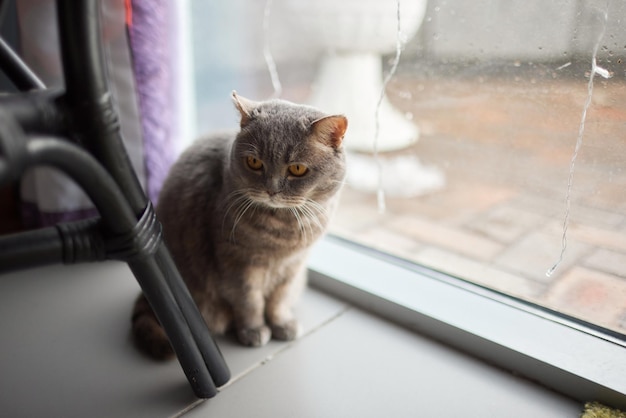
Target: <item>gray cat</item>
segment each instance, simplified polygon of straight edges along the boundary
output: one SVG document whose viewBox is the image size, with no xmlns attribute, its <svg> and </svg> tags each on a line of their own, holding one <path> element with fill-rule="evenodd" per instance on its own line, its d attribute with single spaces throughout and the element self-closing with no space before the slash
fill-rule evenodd
<svg viewBox="0 0 626 418">
<path fill-rule="evenodd" d="M 216 135 L 200 139 L 187 149 L 173 166 L 162 188 L 157 209 L 158 216 L 163 225 L 165 240 L 210 330 L 217 335 L 233 328 L 241 344 L 260 347 L 271 339 L 291 340 L 297 337 L 300 328 L 292 312 L 292 304 L 304 286 L 306 279 L 305 263 L 308 249 L 324 232 L 336 204 L 345 173 L 345 163 L 342 142 L 348 121 L 343 115 L 328 115 L 316 109 L 280 100 L 254 102 L 232 93 L 232 98 L 241 115 L 239 133 Z M 133 333 L 140 348 L 156 358 L 169 358 L 173 352 L 163 331 L 145 299 L 140 296 L 133 311 Z"/>
</svg>

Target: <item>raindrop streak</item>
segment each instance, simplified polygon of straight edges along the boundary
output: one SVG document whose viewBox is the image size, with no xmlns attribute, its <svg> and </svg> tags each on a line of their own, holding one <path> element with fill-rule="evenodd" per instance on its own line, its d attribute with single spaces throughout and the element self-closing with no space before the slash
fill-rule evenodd
<svg viewBox="0 0 626 418">
<path fill-rule="evenodd" d="M 383 186 L 383 174 L 382 163 L 380 159 L 378 147 L 379 140 L 380 126 L 379 114 L 382 103 L 385 96 L 386 87 L 395 73 L 399 63 L 403 45 L 402 38 L 400 12 L 400 0 L 396 0 L 396 6 L 397 10 L 396 15 L 397 21 L 396 44 L 396 53 L 390 70 L 383 82 L 375 113 L 375 127 L 374 142 L 373 146 L 374 150 L 374 159 L 376 162 L 378 174 L 378 190 L 377 195 L 378 209 L 381 214 L 385 212 L 386 208 L 385 196 Z"/>
<path fill-rule="evenodd" d="M 277 98 L 281 96 L 282 92 L 282 87 L 274 60 L 269 45 L 269 26 L 272 0 L 267 0 L 264 10 L 263 27 L 264 40 L 263 53 L 270 76 L 274 91 L 273 98 Z"/>
<path fill-rule="evenodd" d="M 575 169 L 575 165 L 583 140 L 587 111 L 591 103 L 593 92 L 593 86 L 594 76 L 597 74 L 608 79 L 609 74 L 606 69 L 597 66 L 596 58 L 599 47 L 606 30 L 606 25 L 608 18 L 608 0 L 606 6 L 602 14 L 602 29 L 594 46 L 592 57 L 592 65 L 587 88 L 587 97 L 584 104 L 575 148 L 571 159 L 567 186 L 565 200 L 565 210 L 562 230 L 561 249 L 558 259 L 552 267 L 546 271 L 546 276 L 551 277 L 562 261 L 567 248 L 567 236 L 571 207 L 571 194 Z"/>
</svg>

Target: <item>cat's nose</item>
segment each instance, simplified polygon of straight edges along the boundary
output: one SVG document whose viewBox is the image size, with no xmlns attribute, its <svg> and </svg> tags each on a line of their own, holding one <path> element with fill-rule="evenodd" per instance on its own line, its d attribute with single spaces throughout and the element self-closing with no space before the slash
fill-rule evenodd
<svg viewBox="0 0 626 418">
<path fill-rule="evenodd" d="M 280 189 L 280 184 L 278 180 L 274 178 L 270 179 L 266 182 L 265 187 L 266 191 L 270 197 L 271 197 L 279 193 Z"/>
</svg>

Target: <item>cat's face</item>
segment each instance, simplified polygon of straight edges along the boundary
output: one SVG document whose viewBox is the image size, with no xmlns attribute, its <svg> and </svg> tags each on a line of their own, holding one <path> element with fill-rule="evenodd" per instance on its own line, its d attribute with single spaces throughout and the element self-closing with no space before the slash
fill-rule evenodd
<svg viewBox="0 0 626 418">
<path fill-rule="evenodd" d="M 234 96 L 242 117 L 241 130 L 231 151 L 230 168 L 238 193 L 256 204 L 275 209 L 301 207 L 326 201 L 336 193 L 341 186 L 345 175 L 345 164 L 341 141 L 347 125 L 345 116 L 329 116 L 311 108 L 277 100 L 258 103 L 248 101 L 238 96 Z"/>
</svg>

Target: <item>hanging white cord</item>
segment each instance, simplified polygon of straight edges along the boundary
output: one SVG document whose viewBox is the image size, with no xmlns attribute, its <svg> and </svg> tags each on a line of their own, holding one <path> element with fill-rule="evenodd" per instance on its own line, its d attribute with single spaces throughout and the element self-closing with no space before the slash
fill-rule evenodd
<svg viewBox="0 0 626 418">
<path fill-rule="evenodd" d="M 397 33 L 396 34 L 396 53 L 390 71 L 384 79 L 382 87 L 375 111 L 375 131 L 373 149 L 374 147 L 374 159 L 377 165 L 378 179 L 378 188 L 377 195 L 378 209 L 381 214 L 385 212 L 386 206 L 383 184 L 383 168 L 379 153 L 380 116 L 380 109 L 384 98 L 387 85 L 395 74 L 399 63 L 403 45 L 401 27 L 400 0 L 396 0 Z"/>
<path fill-rule="evenodd" d="M 263 53 L 271 80 L 274 92 L 273 95 L 274 98 L 279 98 L 282 93 L 282 87 L 277 70 L 276 65 L 270 50 L 269 29 L 270 16 L 271 14 L 272 0 L 267 0 L 264 9 L 263 28 L 264 40 Z"/>
<path fill-rule="evenodd" d="M 597 66 L 597 53 L 606 30 L 606 25 L 608 18 L 608 0 L 605 9 L 602 13 L 603 19 L 602 29 L 594 46 L 592 57 L 592 65 L 587 88 L 587 97 L 584 104 L 575 148 L 571 159 L 565 201 L 565 209 L 561 241 L 561 250 L 558 258 L 554 265 L 546 271 L 546 276 L 550 277 L 562 262 L 567 248 L 567 237 L 571 208 L 571 197 L 576 161 L 582 145 L 588 108 L 590 107 L 592 101 L 594 76 L 597 74 L 605 78 L 610 78 L 609 72 L 604 68 Z"/>
</svg>

